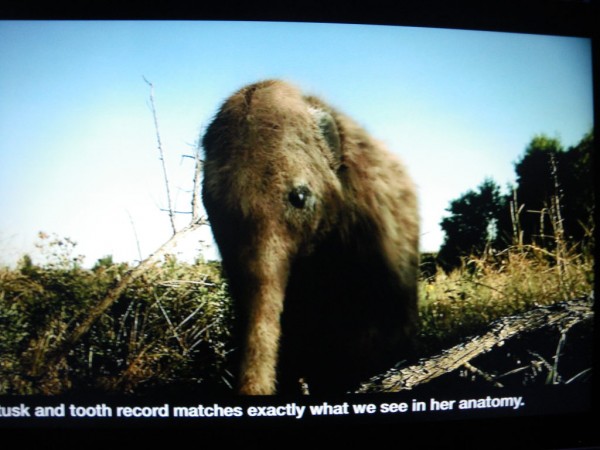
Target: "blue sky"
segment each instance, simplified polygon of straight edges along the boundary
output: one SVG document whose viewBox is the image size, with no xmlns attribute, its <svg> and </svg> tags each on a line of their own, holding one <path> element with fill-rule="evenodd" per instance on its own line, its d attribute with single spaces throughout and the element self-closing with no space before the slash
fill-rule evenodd
<svg viewBox="0 0 600 450">
<path fill-rule="evenodd" d="M 162 140 L 177 210 L 188 209 L 193 166 L 183 155 L 189 153 L 221 102 L 231 93 L 249 82 L 276 77 L 292 81 L 309 93 L 317 94 L 356 120 L 405 160 L 420 190 L 423 251 L 437 250 L 443 239 L 439 224 L 450 201 L 490 177 L 503 186 L 514 180 L 513 165 L 534 135 L 542 133 L 560 138 L 565 146 L 575 145 L 593 126 L 591 43 L 589 39 L 550 36 L 403 27 L 319 24 L 198 22 L 22 22 L 0 21 L 0 264 L 12 264 L 25 252 L 32 252 L 38 230 L 77 240 L 79 253 L 85 254 L 87 266 L 108 253 L 120 262 L 139 259 L 136 235 L 144 258 L 170 237 L 164 187 L 149 102 L 149 90 L 143 76 L 154 84 Z M 177 249 L 184 257 L 199 251 L 198 240 L 211 241 L 208 228 Z M 182 215 L 179 225 L 183 226 L 189 218 Z"/>
</svg>

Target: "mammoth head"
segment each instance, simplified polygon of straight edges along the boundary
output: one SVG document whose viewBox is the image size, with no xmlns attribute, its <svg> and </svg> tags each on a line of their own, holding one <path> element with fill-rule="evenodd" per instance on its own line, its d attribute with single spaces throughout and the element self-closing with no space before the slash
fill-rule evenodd
<svg viewBox="0 0 600 450">
<path fill-rule="evenodd" d="M 338 175 L 342 160 L 341 132 L 334 118 L 335 114 L 315 98 L 305 97 L 293 87 L 281 81 L 266 81 L 243 88 L 226 101 L 207 130 L 203 142 L 205 156 L 203 199 L 230 283 L 231 291 L 243 322 L 239 387 L 241 393 L 260 394 L 274 394 L 281 313 L 283 309 L 286 286 L 293 261 L 298 255 L 309 254 L 314 246 L 335 227 L 342 195 L 342 188 Z"/>
</svg>

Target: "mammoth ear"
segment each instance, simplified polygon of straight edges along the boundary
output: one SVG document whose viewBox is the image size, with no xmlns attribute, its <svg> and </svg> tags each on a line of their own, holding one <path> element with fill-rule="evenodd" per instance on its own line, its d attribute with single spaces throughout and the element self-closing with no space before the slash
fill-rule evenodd
<svg viewBox="0 0 600 450">
<path fill-rule="evenodd" d="M 334 119 L 330 113 L 319 108 L 310 107 L 310 112 L 312 113 L 316 120 L 322 135 L 332 153 L 337 160 L 341 160 L 341 143 L 338 128 Z"/>
</svg>

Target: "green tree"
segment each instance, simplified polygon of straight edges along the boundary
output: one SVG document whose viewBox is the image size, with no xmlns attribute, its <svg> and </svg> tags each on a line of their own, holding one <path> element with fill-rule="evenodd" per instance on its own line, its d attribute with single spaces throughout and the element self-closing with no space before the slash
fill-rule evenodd
<svg viewBox="0 0 600 450">
<path fill-rule="evenodd" d="M 573 244 L 580 243 L 584 237 L 590 235 L 590 231 L 593 227 L 594 197 L 592 157 L 593 141 L 593 133 L 590 132 L 575 146 L 565 151 L 560 140 L 541 135 L 534 137 L 522 157 L 515 165 L 517 180 L 516 194 L 518 206 L 523 208 L 519 220 L 519 224 L 522 231 L 524 243 L 535 243 L 544 247 L 553 247 L 558 235 Z"/>
<path fill-rule="evenodd" d="M 580 243 L 592 237 L 594 211 L 595 207 L 595 198 L 593 176 L 593 163 L 592 159 L 593 145 L 593 131 L 584 136 L 580 142 L 562 155 L 557 168 L 562 207 L 562 215 L 564 222 L 565 237 L 572 243 Z"/>
<path fill-rule="evenodd" d="M 447 217 L 443 218 L 440 224 L 442 229 L 445 233 L 445 238 L 438 256 L 438 262 L 445 270 L 449 270 L 460 265 L 460 257 L 475 253 L 481 253 L 487 245 L 496 240 L 498 235 L 498 218 L 505 205 L 505 198 L 501 195 L 499 186 L 491 179 L 487 178 L 476 190 L 470 190 L 457 199 L 452 201 L 447 211 L 451 214 Z"/>
<path fill-rule="evenodd" d="M 591 250 L 594 244 L 593 239 L 595 200 L 593 182 L 593 132 L 589 132 L 576 146 L 565 150 L 559 140 L 542 135 L 534 136 L 522 156 L 515 164 L 516 186 L 509 188 L 509 194 L 502 195 L 498 186 L 493 180 L 487 179 L 475 190 L 471 190 L 451 202 L 447 211 L 451 214 L 439 223 L 446 235 L 437 258 L 438 263 L 447 271 L 460 265 L 462 257 L 472 254 L 481 254 L 487 244 L 500 250 L 514 243 L 517 236 L 519 243 L 532 244 L 552 249 L 560 239 L 571 245 L 584 245 Z"/>
<path fill-rule="evenodd" d="M 553 236 L 551 217 L 552 199 L 557 192 L 557 164 L 564 151 L 562 145 L 558 139 L 550 138 L 544 135 L 538 135 L 533 138 L 522 157 L 515 165 L 517 180 L 516 199 L 519 207 L 523 206 L 521 215 L 519 217 L 519 226 L 522 231 L 524 243 L 535 243 L 545 246 L 549 244 L 551 235 Z"/>
</svg>

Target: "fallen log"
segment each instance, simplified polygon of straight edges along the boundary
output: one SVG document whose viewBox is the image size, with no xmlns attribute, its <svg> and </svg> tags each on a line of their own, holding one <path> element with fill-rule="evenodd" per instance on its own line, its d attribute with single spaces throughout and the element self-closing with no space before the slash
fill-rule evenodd
<svg viewBox="0 0 600 450">
<path fill-rule="evenodd" d="M 392 369 L 361 384 L 354 393 L 396 392 L 411 389 L 461 368 L 465 368 L 472 372 L 478 372 L 477 368 L 470 364 L 473 359 L 503 345 L 512 339 L 525 333 L 548 328 L 558 329 L 563 334 L 574 325 L 593 318 L 593 293 L 589 296 L 534 309 L 522 314 L 503 318 L 492 323 L 489 331 L 484 334 L 472 337 L 457 345 L 435 356 L 419 360 L 416 364 L 400 369 Z M 489 382 L 494 383 L 494 379 L 483 372 L 479 374 L 483 377 L 488 377 Z"/>
</svg>

